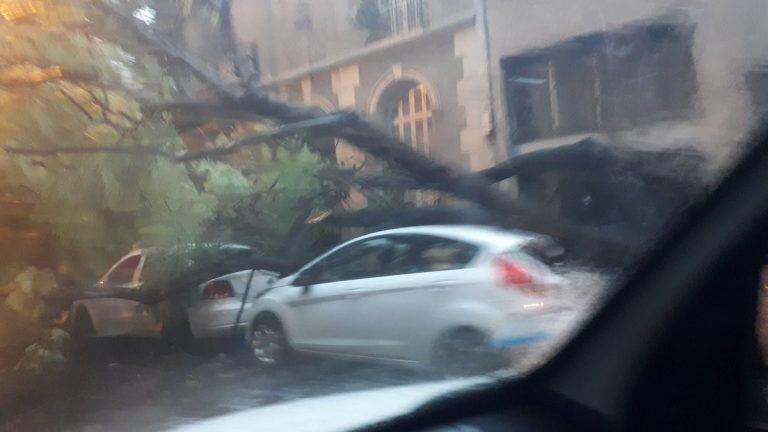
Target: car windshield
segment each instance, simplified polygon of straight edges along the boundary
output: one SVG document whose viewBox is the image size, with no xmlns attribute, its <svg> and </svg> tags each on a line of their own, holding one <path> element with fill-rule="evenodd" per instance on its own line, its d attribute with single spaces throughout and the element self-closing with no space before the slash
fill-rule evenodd
<svg viewBox="0 0 768 432">
<path fill-rule="evenodd" d="M 248 425 L 268 431 L 280 415 L 297 418 L 344 404 L 348 394 L 361 409 L 342 423 L 328 422 L 329 430 L 340 430 L 398 414 L 461 385 L 522 375 L 549 361 L 688 207 L 706 197 L 746 152 L 768 111 L 768 8 L 763 0 L 638 2 L 623 0 L 0 0 L 0 371 L 0 419 L 8 430 L 167 430 L 215 421 L 224 414 L 254 413 Z"/>
</svg>

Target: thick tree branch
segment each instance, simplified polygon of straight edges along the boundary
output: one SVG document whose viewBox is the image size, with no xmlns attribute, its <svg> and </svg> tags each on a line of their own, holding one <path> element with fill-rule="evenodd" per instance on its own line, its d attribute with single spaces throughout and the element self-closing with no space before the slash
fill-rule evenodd
<svg viewBox="0 0 768 432">
<path fill-rule="evenodd" d="M 407 144 L 379 130 L 370 123 L 351 115 L 344 126 L 332 132 L 334 136 L 381 160 L 389 163 L 405 171 L 418 183 L 434 184 L 435 189 L 475 203 L 493 212 L 501 219 L 511 220 L 515 226 L 560 237 L 565 236 L 576 236 L 588 242 L 600 241 L 599 234 L 563 225 L 560 221 L 541 215 L 501 194 L 490 186 L 489 179 L 494 173 L 482 175 L 462 173 L 432 160 L 420 154 Z M 317 119 L 326 115 L 319 108 L 295 107 L 283 102 L 272 100 L 256 86 L 228 86 L 193 57 L 177 49 L 156 36 L 148 27 L 122 12 L 106 0 L 97 1 L 123 24 L 128 25 L 141 40 L 162 50 L 164 54 L 187 66 L 191 73 L 210 87 L 219 99 L 220 105 L 286 123 L 299 123 Z"/>
<path fill-rule="evenodd" d="M 178 163 L 187 163 L 195 160 L 219 158 L 240 151 L 245 147 L 261 144 L 273 140 L 287 137 L 300 133 L 313 133 L 319 136 L 332 135 L 332 129 L 348 123 L 353 117 L 348 113 L 337 113 L 323 117 L 281 126 L 268 131 L 249 135 L 225 146 L 177 154 L 151 147 L 96 146 L 89 147 L 84 146 L 49 148 L 45 149 L 12 147 L 6 146 L 1 148 L 10 153 L 18 155 L 55 156 L 63 154 L 88 154 L 111 153 L 144 156 L 150 155 L 164 157 Z"/>
<path fill-rule="evenodd" d="M 362 188 L 373 189 L 416 190 L 419 189 L 433 189 L 427 184 L 420 184 L 410 177 L 394 175 L 357 175 L 357 171 L 336 169 L 325 171 L 320 173 L 322 178 L 334 181 L 341 181 L 350 186 L 358 186 Z"/>
<path fill-rule="evenodd" d="M 515 176 L 534 175 L 547 171 L 565 172 L 569 171 L 593 173 L 595 177 L 612 172 L 625 173 L 649 181 L 660 180 L 669 185 L 687 185 L 698 189 L 704 182 L 700 175 L 704 159 L 701 153 L 688 149 L 681 149 L 673 151 L 644 151 L 632 149 L 612 147 L 590 138 L 586 138 L 575 143 L 554 148 L 538 150 L 514 156 L 495 166 L 479 172 L 491 182 L 496 183 Z"/>
<path fill-rule="evenodd" d="M 290 136 L 300 133 L 308 133 L 318 135 L 323 135 L 332 134 L 331 128 L 337 127 L 344 124 L 350 120 L 350 114 L 346 113 L 339 113 L 304 121 L 298 122 L 281 126 L 266 132 L 257 133 L 240 139 L 228 145 L 216 148 L 190 152 L 180 155 L 174 159 L 178 162 L 187 162 L 193 160 L 200 159 L 215 158 L 231 154 L 239 151 L 245 147 L 260 144 L 265 142 Z"/>
<path fill-rule="evenodd" d="M 205 101 L 184 100 L 164 103 L 147 103 L 142 106 L 142 112 L 146 115 L 152 115 L 161 112 L 168 112 L 174 115 L 174 121 L 205 123 L 215 120 L 240 121 L 263 121 L 265 118 L 246 111 L 242 110 L 236 105 L 229 106 L 224 103 L 216 101 Z"/>
<path fill-rule="evenodd" d="M 571 164 L 575 160 L 582 160 L 586 163 L 582 167 L 587 170 L 602 167 L 609 151 L 603 147 L 598 146 L 596 142 L 590 139 L 586 139 L 570 145 L 559 147 L 555 149 L 545 149 L 514 156 L 503 162 L 480 172 L 484 176 L 491 182 L 499 182 L 514 176 L 540 172 L 541 168 L 545 164 L 549 166 L 556 165 L 562 160 Z M 592 157 L 585 158 L 585 154 Z"/>
</svg>

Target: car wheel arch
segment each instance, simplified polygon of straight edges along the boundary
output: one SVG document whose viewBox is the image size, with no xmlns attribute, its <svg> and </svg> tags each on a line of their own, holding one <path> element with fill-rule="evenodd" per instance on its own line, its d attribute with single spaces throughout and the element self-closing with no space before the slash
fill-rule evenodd
<svg viewBox="0 0 768 432">
<path fill-rule="evenodd" d="M 428 364 L 433 362 L 434 355 L 440 344 L 445 338 L 454 333 L 462 331 L 470 331 L 482 335 L 485 339 L 490 341 L 491 335 L 491 331 L 484 326 L 476 323 L 468 323 L 454 324 L 441 327 L 438 331 L 434 332 L 428 342 L 424 344 L 424 348 L 420 356 L 423 363 Z"/>
<path fill-rule="evenodd" d="M 438 335 L 434 338 L 433 345 L 437 344 L 442 339 L 449 335 L 461 332 L 470 332 L 482 335 L 484 339 L 490 340 L 491 332 L 481 326 L 474 324 L 461 324 L 445 328 L 437 334 Z"/>
<path fill-rule="evenodd" d="M 78 304 L 73 307 L 73 311 L 71 314 L 71 326 L 73 331 L 82 331 L 83 329 L 81 326 L 87 325 L 91 333 L 97 333 L 96 323 L 89 307 L 84 304 Z"/>
<path fill-rule="evenodd" d="M 287 337 L 284 320 L 280 316 L 280 315 L 272 310 L 263 310 L 256 313 L 250 323 L 248 333 L 248 338 L 250 338 L 253 331 L 257 323 L 262 321 L 271 320 L 277 323 L 281 328 Z"/>
</svg>

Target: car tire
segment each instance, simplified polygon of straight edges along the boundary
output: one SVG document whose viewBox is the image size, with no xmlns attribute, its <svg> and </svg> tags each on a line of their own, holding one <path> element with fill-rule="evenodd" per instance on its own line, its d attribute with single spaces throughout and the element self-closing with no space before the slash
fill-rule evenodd
<svg viewBox="0 0 768 432">
<path fill-rule="evenodd" d="M 292 351 L 289 345 L 282 325 L 279 319 L 273 315 L 269 314 L 264 314 L 259 316 L 255 319 L 249 335 L 249 350 L 255 362 L 258 364 L 266 366 L 277 366 L 287 363 L 291 357 Z"/>
<path fill-rule="evenodd" d="M 449 376 L 464 376 L 480 374 L 490 372 L 501 367 L 499 356 L 490 349 L 486 335 L 477 329 L 467 327 L 463 327 L 443 333 L 438 339 L 434 346 L 432 357 L 432 364 L 439 373 Z"/>
</svg>

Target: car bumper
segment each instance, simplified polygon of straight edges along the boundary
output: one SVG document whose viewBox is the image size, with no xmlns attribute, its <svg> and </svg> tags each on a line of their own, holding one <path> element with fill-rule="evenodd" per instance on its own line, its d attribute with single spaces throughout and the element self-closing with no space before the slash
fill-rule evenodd
<svg viewBox="0 0 768 432">
<path fill-rule="evenodd" d="M 576 314 L 572 311 L 563 309 L 537 314 L 531 314 L 512 318 L 491 335 L 490 342 L 491 348 L 508 356 L 517 355 L 522 352 L 533 352 L 545 349 L 548 346 L 564 338 L 575 325 Z"/>
<path fill-rule="evenodd" d="M 242 337 L 246 329 L 246 325 L 242 323 L 236 326 L 233 324 L 223 326 L 211 327 L 204 327 L 197 329 L 197 331 L 193 332 L 193 336 L 197 339 L 202 339 L 235 336 Z"/>
<path fill-rule="evenodd" d="M 188 309 L 188 316 L 192 335 L 196 338 L 203 338 L 220 337 L 241 334 L 247 326 L 247 313 L 249 309 L 250 303 L 246 303 L 242 313 L 238 322 L 236 323 L 241 307 L 241 303 L 240 299 L 222 299 L 220 300 L 207 300 L 193 306 Z"/>
</svg>

